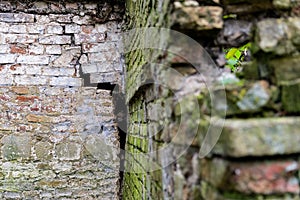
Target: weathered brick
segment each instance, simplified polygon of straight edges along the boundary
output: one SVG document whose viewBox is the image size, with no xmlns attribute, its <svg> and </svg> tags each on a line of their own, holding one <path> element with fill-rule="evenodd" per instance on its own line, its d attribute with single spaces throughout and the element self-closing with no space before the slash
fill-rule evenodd
<svg viewBox="0 0 300 200">
<path fill-rule="evenodd" d="M 19 54 L 26 54 L 27 51 L 26 46 L 18 45 L 11 45 L 10 48 L 10 53 L 16 54 L 14 53 Z"/>
<path fill-rule="evenodd" d="M 34 22 L 34 16 L 33 14 L 17 13 L 0 13 L 0 21 L 5 22 L 22 22 L 20 23 L 29 22 Z"/>
<path fill-rule="evenodd" d="M 9 29 L 9 25 L 6 23 L 0 22 L 0 32 L 6 33 L 6 31 L 7 33 Z"/>
<path fill-rule="evenodd" d="M 27 27 L 27 32 L 31 34 L 44 34 L 45 29 L 45 25 L 41 24 L 29 24 L 25 27 Z"/>
<path fill-rule="evenodd" d="M 1 44 L 0 47 L 0 53 L 2 54 L 9 53 L 10 49 L 10 46 L 6 44 Z"/>
<path fill-rule="evenodd" d="M 106 38 L 106 34 L 104 33 L 98 33 L 96 34 L 75 34 L 75 44 L 90 43 L 95 43 L 104 42 Z"/>
<path fill-rule="evenodd" d="M 40 55 L 44 53 L 44 46 L 42 45 L 36 44 L 32 44 L 31 46 L 30 44 L 28 51 L 30 55 Z"/>
<path fill-rule="evenodd" d="M 50 19 L 48 15 L 36 15 L 35 17 L 37 21 L 38 24 L 46 24 L 50 23 Z"/>
<path fill-rule="evenodd" d="M 71 44 L 71 36 L 57 36 L 50 35 L 46 36 L 42 36 L 39 40 L 39 43 L 44 44 Z"/>
<path fill-rule="evenodd" d="M 25 74 L 25 67 L 19 64 L 14 64 L 9 67 L 11 75 L 12 74 Z"/>
<path fill-rule="evenodd" d="M 46 85 L 48 80 L 47 81 L 47 77 L 43 76 L 35 76 L 25 75 L 21 75 L 19 76 L 15 76 L 14 80 L 15 84 L 20 85 Z"/>
<path fill-rule="evenodd" d="M 73 68 L 57 68 L 51 67 L 53 68 L 43 68 L 42 75 L 49 76 L 67 76 L 72 77 L 75 73 L 75 69 Z"/>
<path fill-rule="evenodd" d="M 29 88 L 27 87 L 20 86 L 16 86 L 11 88 L 13 92 L 15 92 L 17 94 L 28 94 L 29 92 Z"/>
<path fill-rule="evenodd" d="M 82 71 L 84 74 L 87 73 L 94 73 L 98 72 L 98 69 L 96 64 L 83 64 L 82 66 L 81 64 Z"/>
<path fill-rule="evenodd" d="M 62 53 L 61 46 L 59 45 L 50 45 L 46 46 L 46 53 L 49 54 L 60 55 Z"/>
<path fill-rule="evenodd" d="M 104 33 L 108 31 L 109 30 L 107 26 L 107 24 L 96 24 L 95 28 L 98 33 Z"/>
<path fill-rule="evenodd" d="M 31 65 L 29 66 L 24 66 L 25 70 L 25 73 L 29 75 L 41 75 L 42 73 L 42 67 L 37 65 Z"/>
<path fill-rule="evenodd" d="M 17 62 L 17 63 L 28 64 L 49 64 L 49 58 L 48 56 L 36 55 L 22 55 L 18 57 Z"/>
<path fill-rule="evenodd" d="M 51 34 L 62 34 L 63 32 L 63 27 L 60 25 L 59 24 L 53 25 L 52 26 L 51 24 L 47 26 L 46 29 L 46 33 Z"/>
<path fill-rule="evenodd" d="M 85 24 L 86 25 L 90 23 L 91 21 L 92 23 L 91 17 L 86 15 L 86 16 L 83 17 L 79 16 L 75 16 L 72 18 L 72 22 L 75 22 L 73 23 L 81 25 Z"/>
<path fill-rule="evenodd" d="M 76 24 L 68 24 L 66 25 L 65 26 L 65 33 L 69 34 L 70 33 L 79 33 L 81 30 L 80 26 Z"/>
<path fill-rule="evenodd" d="M 0 75 L 0 85 L 12 85 L 13 83 L 13 79 L 10 75 L 9 77 L 6 73 L 6 75 Z"/>
<path fill-rule="evenodd" d="M 116 82 L 120 77 L 120 73 L 118 72 L 109 72 L 107 73 L 94 73 L 90 75 L 90 81 L 91 83 L 95 83 L 112 82 Z"/>
<path fill-rule="evenodd" d="M 102 62 L 107 62 L 118 61 L 118 57 L 117 52 L 103 52 L 99 53 L 90 53 L 88 54 L 88 58 L 91 63 Z"/>
<path fill-rule="evenodd" d="M 78 5 L 76 3 L 72 3 L 66 2 L 65 6 L 67 10 L 77 10 L 78 9 Z"/>
<path fill-rule="evenodd" d="M 50 14 L 49 17 L 50 20 L 53 21 L 61 23 L 71 23 L 72 21 L 72 19 L 73 15 L 71 14 L 61 14 L 63 15 L 55 14 Z"/>
<path fill-rule="evenodd" d="M 9 28 L 9 32 L 12 33 L 27 33 L 27 30 L 26 25 L 11 25 Z"/>
<path fill-rule="evenodd" d="M 26 44 L 33 43 L 37 41 L 38 37 L 37 35 L 18 34 L 7 34 L 6 33 L 5 38 L 6 43 L 17 43 Z"/>
<path fill-rule="evenodd" d="M 0 54 L 0 62 L 1 64 L 10 63 L 15 63 L 16 61 L 17 55 L 9 54 Z"/>
<path fill-rule="evenodd" d="M 50 80 L 49 85 L 54 86 L 71 86 L 78 87 L 82 86 L 82 82 L 81 78 L 64 77 L 51 77 Z"/>
<path fill-rule="evenodd" d="M 112 52 L 117 50 L 117 48 L 115 44 L 116 43 L 101 43 L 97 44 L 97 43 L 95 44 L 83 44 L 82 47 L 84 53 L 91 53 L 102 52 L 109 51 L 107 52 Z"/>
<path fill-rule="evenodd" d="M 38 115 L 30 114 L 26 116 L 27 121 L 29 122 L 33 122 L 37 123 L 38 121 L 38 123 L 43 122 L 47 122 L 45 123 L 50 122 L 51 122 L 51 118 L 47 117 L 48 116 Z"/>
</svg>

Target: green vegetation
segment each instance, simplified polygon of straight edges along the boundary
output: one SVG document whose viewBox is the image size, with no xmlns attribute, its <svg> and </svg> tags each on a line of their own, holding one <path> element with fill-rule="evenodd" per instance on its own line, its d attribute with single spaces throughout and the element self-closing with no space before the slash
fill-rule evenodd
<svg viewBox="0 0 300 200">
<path fill-rule="evenodd" d="M 251 44 L 249 41 L 248 43 L 240 47 L 236 48 L 235 47 L 227 49 L 224 50 L 226 54 L 225 56 L 226 60 L 226 64 L 225 67 L 227 67 L 231 69 L 232 71 L 236 71 L 236 70 L 240 65 L 241 67 L 241 63 L 244 59 L 247 52 L 251 46 Z"/>
</svg>

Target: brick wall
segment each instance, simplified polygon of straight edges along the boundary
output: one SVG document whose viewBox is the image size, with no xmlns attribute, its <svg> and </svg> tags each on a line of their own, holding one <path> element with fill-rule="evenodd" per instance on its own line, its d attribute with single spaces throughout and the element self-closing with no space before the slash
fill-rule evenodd
<svg viewBox="0 0 300 200">
<path fill-rule="evenodd" d="M 128 53 L 126 58 L 127 70 L 126 83 L 129 108 L 129 124 L 126 149 L 126 166 L 123 190 L 124 199 L 203 199 L 207 200 L 220 199 L 299 199 L 299 183 L 299 77 L 298 68 L 299 46 L 298 42 L 299 32 L 299 3 L 294 1 L 253 1 L 241 0 L 235 1 L 226 0 L 222 1 L 177 1 L 173 3 L 166 1 L 150 1 L 148 5 L 141 1 L 127 1 L 127 29 L 151 26 L 169 28 L 179 31 L 192 38 L 207 50 L 216 64 L 212 64 L 205 54 L 179 38 L 172 38 L 172 34 L 164 38 L 169 43 L 162 47 L 167 51 L 134 50 Z M 242 68 L 235 76 L 222 67 L 223 48 L 238 47 L 250 41 L 252 43 L 251 54 L 251 61 L 243 64 Z M 208 155 L 202 156 L 204 151 L 200 150 L 208 130 L 222 131 L 217 144 L 213 146 L 213 137 L 206 139 L 206 144 L 212 143 L 213 148 Z M 132 42 L 148 41 L 142 34 L 133 38 Z M 196 61 L 193 66 L 181 57 Z M 205 75 L 205 83 L 199 72 Z M 226 116 L 226 122 L 221 121 Z"/>
<path fill-rule="evenodd" d="M 117 2 L 108 2 L 86 1 L 82 2 L 62 1 L 0 1 L 0 113 L 1 117 L 0 130 L 1 143 L 0 164 L 0 199 L 116 199 L 118 194 L 119 181 L 118 134 L 113 109 L 112 97 L 109 91 L 97 89 L 97 83 L 106 82 L 117 84 L 121 84 L 122 67 L 118 50 L 118 35 L 120 31 L 119 23 L 122 18 L 123 6 Z"/>
</svg>

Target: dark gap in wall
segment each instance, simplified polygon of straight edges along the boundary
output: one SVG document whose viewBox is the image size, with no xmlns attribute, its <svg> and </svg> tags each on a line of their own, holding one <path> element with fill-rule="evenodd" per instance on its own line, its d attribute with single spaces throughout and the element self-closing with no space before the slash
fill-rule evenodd
<svg viewBox="0 0 300 200">
<path fill-rule="evenodd" d="M 80 78 L 82 78 L 84 82 L 83 83 L 83 87 L 97 87 L 97 83 L 91 83 L 90 80 L 90 74 L 85 74 L 83 73 L 81 65 L 79 67 L 79 74 Z M 79 58 L 78 61 L 79 63 Z"/>
<path fill-rule="evenodd" d="M 282 155 L 281 154 L 269 155 L 253 156 L 235 157 L 231 157 L 223 155 L 217 154 L 213 154 L 213 158 L 219 158 L 232 162 L 239 162 L 243 163 L 244 162 L 248 162 L 250 163 L 263 161 L 263 162 L 267 160 L 278 161 L 282 161 L 283 159 Z M 285 154 L 284 160 L 297 160 L 299 159 L 300 153 L 292 153 L 288 154 Z"/>
<path fill-rule="evenodd" d="M 113 91 L 116 86 L 116 84 L 113 84 L 109 82 L 106 82 L 102 83 L 98 83 L 97 85 L 97 89 L 100 89 L 107 90 L 111 91 L 111 96 L 113 92 Z"/>
<path fill-rule="evenodd" d="M 116 84 L 113 84 L 109 82 L 106 82 L 102 83 L 98 83 L 97 88 L 98 89 L 108 90 L 110 91 L 113 98 L 114 112 L 116 119 L 117 126 L 119 137 L 120 149 L 120 153 L 119 155 L 120 159 L 119 180 L 119 196 L 121 200 L 122 198 L 122 186 L 124 174 L 125 166 L 125 147 L 126 143 L 127 125 L 128 108 L 126 102 L 125 94 L 123 93 L 122 92 L 120 86 Z"/>
<path fill-rule="evenodd" d="M 126 98 L 119 85 L 114 85 L 112 92 L 113 101 L 114 107 L 114 113 L 116 117 L 117 126 L 119 135 L 120 149 L 120 156 L 119 154 L 120 159 L 119 180 L 119 186 L 120 184 L 119 192 L 119 196 L 121 200 L 122 198 L 122 185 L 124 177 L 125 163 L 125 151 L 126 139 L 127 131 L 128 125 L 127 127 L 128 113 L 128 107 L 126 103 Z M 109 85 L 108 88 L 112 88 Z"/>
</svg>

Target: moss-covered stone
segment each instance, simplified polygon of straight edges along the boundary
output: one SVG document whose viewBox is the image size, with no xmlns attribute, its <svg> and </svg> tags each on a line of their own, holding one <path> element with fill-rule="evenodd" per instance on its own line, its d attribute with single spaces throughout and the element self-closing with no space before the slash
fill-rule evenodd
<svg viewBox="0 0 300 200">
<path fill-rule="evenodd" d="M 278 155 L 296 153 L 300 153 L 300 148 L 298 144 L 300 141 L 300 137 L 298 133 L 299 128 L 300 124 L 300 119 L 297 117 L 288 117 L 284 118 L 277 118 L 245 119 L 231 119 L 226 120 L 224 125 L 222 124 L 212 124 L 212 126 L 221 126 L 223 129 L 222 133 L 218 142 L 214 148 L 213 152 L 221 155 L 234 157 L 253 156 Z"/>
<path fill-rule="evenodd" d="M 281 98 L 284 110 L 290 113 L 300 113 L 300 79 L 298 79 L 294 81 L 283 82 L 282 85 Z"/>
</svg>

